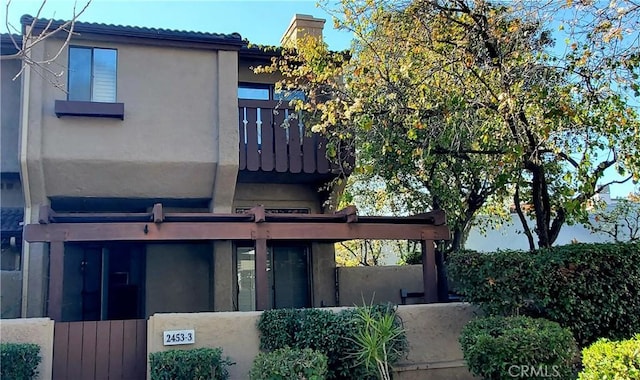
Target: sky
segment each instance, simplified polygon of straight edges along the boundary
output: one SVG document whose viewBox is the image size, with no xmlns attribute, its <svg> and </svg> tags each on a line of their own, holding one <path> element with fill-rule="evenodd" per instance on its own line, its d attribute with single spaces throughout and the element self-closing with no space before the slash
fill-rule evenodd
<svg viewBox="0 0 640 380">
<path fill-rule="evenodd" d="M 266 45 L 280 45 L 280 39 L 295 13 L 306 14 L 328 20 L 325 24 L 324 37 L 330 48 L 334 50 L 341 50 L 349 48 L 351 36 L 348 32 L 335 30 L 329 14 L 321 8 L 316 6 L 316 0 L 300 0 L 278 1 L 269 0 L 253 1 L 237 0 L 233 1 L 209 0 L 93 0 L 85 12 L 80 17 L 78 21 L 158 28 L 217 33 L 238 33 L 252 43 Z M 19 19 L 24 14 L 35 16 L 43 0 L 11 0 L 8 13 L 10 24 L 20 29 Z M 73 15 L 74 0 L 47 0 L 41 15 L 45 18 L 68 19 Z M 77 0 L 77 9 L 86 4 L 86 0 Z M 2 32 L 6 34 L 7 28 L 2 21 Z"/>
<path fill-rule="evenodd" d="M 280 39 L 295 13 L 306 14 L 327 20 L 324 30 L 324 38 L 331 50 L 341 50 L 349 48 L 351 40 L 350 33 L 334 29 L 330 14 L 316 4 L 316 0 L 252 0 L 183 0 L 92 0 L 91 4 L 80 17 L 78 21 L 99 23 L 218 33 L 238 33 L 244 38 L 255 44 L 268 45 L 280 45 Z M 72 17 L 74 4 L 79 8 L 86 4 L 86 0 L 47 0 L 41 14 L 43 18 L 68 19 Z M 19 19 L 24 14 L 35 16 L 43 0 L 11 0 L 7 12 L 9 23 L 19 30 L 20 26 Z M 611 186 L 611 197 L 624 197 L 639 187 L 629 181 L 621 185 L 616 184 Z M 606 179 L 619 179 L 613 169 L 609 169 Z M 0 32 L 7 33 L 7 26 L 1 21 Z M 4 6 L 0 14 L 4 20 Z M 5 5 L 7 0 L 2 0 Z"/>
</svg>

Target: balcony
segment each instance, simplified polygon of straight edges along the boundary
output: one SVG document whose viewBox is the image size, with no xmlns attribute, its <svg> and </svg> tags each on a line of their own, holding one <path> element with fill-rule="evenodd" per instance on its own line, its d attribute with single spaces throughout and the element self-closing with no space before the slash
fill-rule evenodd
<svg viewBox="0 0 640 380">
<path fill-rule="evenodd" d="M 256 100 L 242 100 L 238 100 L 239 108 L 239 180 L 245 182 L 319 182 L 333 178 L 339 174 L 339 167 L 328 160 L 326 155 L 327 139 L 319 134 L 307 131 L 303 122 L 297 118 L 289 119 L 290 114 L 294 111 L 282 104 L 278 105 L 278 101 Z M 288 126 L 283 123 L 288 119 Z"/>
</svg>

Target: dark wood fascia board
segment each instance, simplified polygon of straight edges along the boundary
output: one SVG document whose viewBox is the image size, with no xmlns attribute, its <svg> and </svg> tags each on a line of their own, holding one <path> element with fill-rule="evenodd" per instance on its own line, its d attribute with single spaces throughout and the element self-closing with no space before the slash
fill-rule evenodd
<svg viewBox="0 0 640 380">
<path fill-rule="evenodd" d="M 331 223 L 311 222 L 305 223 L 243 222 L 239 223 L 217 222 L 170 222 L 158 223 L 129 222 L 125 223 L 75 223 L 29 224 L 24 228 L 24 239 L 29 242 L 68 241 L 162 241 L 197 240 L 256 240 L 260 239 L 275 240 L 338 241 L 358 239 L 393 240 L 448 240 L 451 235 L 447 226 L 394 224 L 382 223 Z"/>
<path fill-rule="evenodd" d="M 106 38 L 109 42 L 120 38 L 129 39 L 137 39 L 140 41 L 164 41 L 181 43 L 196 43 L 204 45 L 223 47 L 224 49 L 238 50 L 247 44 L 238 33 L 224 34 L 154 28 L 82 22 L 77 21 L 74 25 L 74 39 L 79 38 L 87 38 L 92 39 L 99 38 Z M 34 17 L 30 15 L 23 15 L 20 20 L 23 27 L 23 34 L 26 27 L 33 25 L 35 34 L 41 33 L 46 28 L 53 30 L 65 24 L 66 20 L 57 20 L 39 19 L 34 21 Z M 54 38 L 67 38 L 65 33 L 55 33 Z"/>
<path fill-rule="evenodd" d="M 56 100 L 54 109 L 57 116 L 79 116 L 90 117 L 113 118 L 124 120 L 124 103 L 106 103 L 98 102 L 78 101 Z"/>
<path fill-rule="evenodd" d="M 112 44 L 140 45 L 162 47 L 186 48 L 208 50 L 214 50 L 239 51 L 241 47 L 234 44 L 224 44 L 176 39 L 144 38 L 132 36 L 120 35 L 112 35 L 81 33 L 73 37 L 71 44 L 81 43 L 85 41 L 89 44 L 98 42 L 102 42 Z"/>
</svg>

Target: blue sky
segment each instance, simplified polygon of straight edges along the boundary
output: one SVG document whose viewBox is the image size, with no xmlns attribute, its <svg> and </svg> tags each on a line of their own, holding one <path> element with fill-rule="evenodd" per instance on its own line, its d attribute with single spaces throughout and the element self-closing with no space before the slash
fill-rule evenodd
<svg viewBox="0 0 640 380">
<path fill-rule="evenodd" d="M 326 19 L 324 34 L 325 40 L 333 50 L 347 49 L 350 44 L 351 36 L 348 32 L 335 30 L 330 15 L 323 9 L 317 6 L 315 0 L 290 0 L 286 1 L 264 0 L 225 0 L 93 0 L 89 7 L 81 17 L 79 21 L 125 25 L 219 33 L 239 33 L 252 43 L 267 45 L 279 45 L 281 36 L 286 29 L 294 14 L 299 13 Z M 8 14 L 10 23 L 19 29 L 19 19 L 24 14 L 35 16 L 43 0 L 11 0 Z M 47 0 L 41 15 L 46 18 L 67 19 L 71 17 L 74 4 L 74 0 Z M 624 197 L 634 190 L 634 185 L 630 181 L 622 185 L 612 185 L 611 190 L 612 197 Z M 606 179 L 620 179 L 611 168 L 607 174 Z M 78 8 L 85 4 L 87 0 L 77 0 Z M 7 27 L 1 22 L 0 32 L 7 32 Z"/>
<path fill-rule="evenodd" d="M 316 6 L 316 0 L 265 1 L 244 1 L 188 0 L 184 1 L 170 0 L 93 0 L 79 21 L 206 32 L 221 33 L 239 33 L 254 44 L 279 45 L 280 38 L 295 13 L 308 14 L 318 18 L 327 19 L 324 36 L 331 49 L 340 50 L 348 48 L 350 43 L 350 33 L 334 30 L 330 15 L 322 9 Z M 35 16 L 43 0 L 12 0 L 9 9 L 10 23 L 19 28 L 19 17 L 26 13 Z M 48 0 L 41 15 L 46 18 L 67 19 L 71 18 L 74 0 Z M 77 0 L 78 8 L 87 2 L 83 0 Z M 6 32 L 7 28 L 2 21 L 2 32 Z"/>
</svg>

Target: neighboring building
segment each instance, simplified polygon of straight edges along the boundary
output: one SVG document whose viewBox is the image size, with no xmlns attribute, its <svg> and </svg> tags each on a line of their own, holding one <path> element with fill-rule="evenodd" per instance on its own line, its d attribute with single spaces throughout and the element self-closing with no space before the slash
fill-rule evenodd
<svg viewBox="0 0 640 380">
<path fill-rule="evenodd" d="M 529 248 L 527 239 L 523 231 L 522 225 L 514 210 L 509 220 L 499 227 L 494 229 L 490 229 L 483 233 L 478 227 L 473 227 L 470 231 L 465 244 L 465 248 L 482 252 L 492 252 L 500 249 L 523 250 L 528 250 Z M 594 232 L 582 225 L 581 223 L 570 225 L 567 224 L 563 225 L 557 238 L 553 245 L 565 245 L 575 243 L 588 243 L 611 242 L 613 241 L 612 237 L 602 232 Z M 611 210 L 615 205 L 616 201 L 611 199 L 608 186 L 602 193 L 596 195 L 593 200 L 597 202 L 605 202 L 607 205 L 607 210 Z M 535 221 L 531 219 L 529 225 L 532 231 L 535 227 Z M 599 224 L 591 214 L 590 219 L 594 225 Z M 535 233 L 533 239 L 537 239 Z"/>
<path fill-rule="evenodd" d="M 1 124 L 0 133 L 0 152 L 1 156 L 0 173 L 0 225 L 1 249 L 0 264 L 1 268 L 0 287 L 3 291 L 0 295 L 1 303 L 1 317 L 8 318 L 20 316 L 21 283 L 22 279 L 20 269 L 20 253 L 22 245 L 22 224 L 24 212 L 24 202 L 20 176 L 20 166 L 18 157 L 20 116 L 20 78 L 15 78 L 21 67 L 21 60 L 3 60 L 0 69 L 1 73 L 0 110 Z M 22 36 L 13 36 L 14 40 L 8 35 L 2 34 L 0 38 L 1 55 L 11 55 L 16 53 L 17 49 L 13 41 L 19 44 Z"/>
<path fill-rule="evenodd" d="M 285 307 L 331 306 L 336 304 L 334 241 L 363 237 L 423 240 L 431 261 L 434 245 L 426 242 L 449 236 L 443 218 L 358 218 L 351 208 L 336 216 L 326 202 L 337 188 L 319 191 L 340 174 L 326 158 L 326 141 L 305 131 L 303 124 L 293 120 L 288 128 L 280 127 L 288 114 L 281 95 L 274 92 L 275 76 L 253 74 L 251 66 L 268 63 L 275 53 L 249 47 L 239 34 L 215 34 L 77 22 L 68 47 L 61 33 L 38 44 L 31 51 L 32 60 L 49 60 L 62 48 L 52 67 L 65 68 L 58 79 L 24 71 L 21 88 L 15 85 L 6 92 L 3 66 L 3 110 L 5 93 L 16 105 L 22 100 L 20 116 L 21 150 L 12 152 L 14 173 L 20 172 L 25 196 L 25 244 L 22 255 L 25 262 L 23 316 L 49 316 L 58 321 L 142 319 L 159 312 L 239 311 Z M 296 14 L 287 33 L 294 39 L 301 29 L 321 37 L 324 20 Z M 433 301 L 435 291 L 435 270 L 427 264 L 424 274 L 434 285 L 426 290 L 425 299 Z M 22 27 L 32 24 L 31 16 L 22 16 Z M 4 148 L 5 116 L 3 111 L 3 143 Z M 36 31 L 47 24 L 39 20 Z"/>
</svg>

